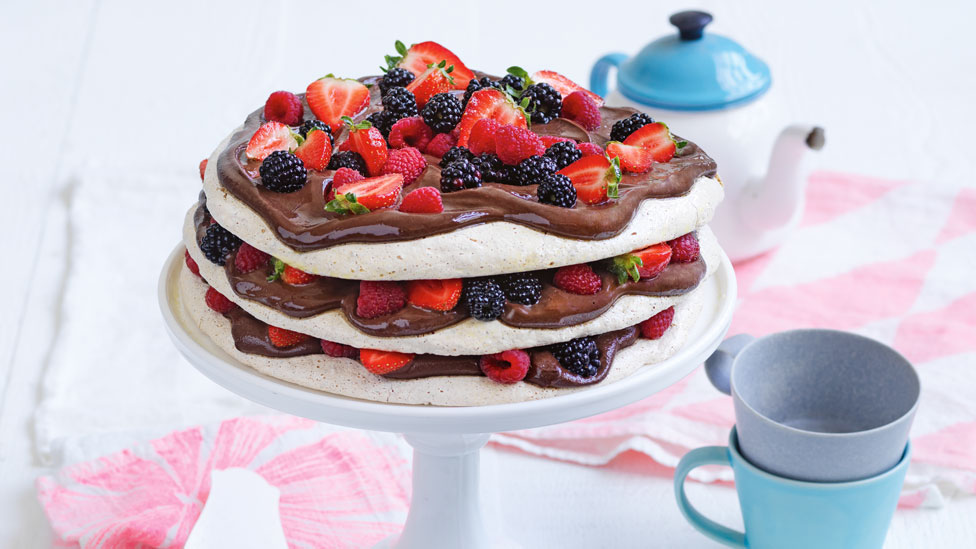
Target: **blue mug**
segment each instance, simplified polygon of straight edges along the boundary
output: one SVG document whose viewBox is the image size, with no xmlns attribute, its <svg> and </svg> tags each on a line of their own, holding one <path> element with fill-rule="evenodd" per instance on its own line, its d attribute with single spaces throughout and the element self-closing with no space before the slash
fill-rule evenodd
<svg viewBox="0 0 976 549">
<path fill-rule="evenodd" d="M 739 450 L 736 428 L 732 428 L 727 447 L 717 446 L 698 448 L 685 455 L 678 464 L 674 479 L 674 490 L 680 510 L 691 525 L 711 539 L 731 547 L 758 549 L 858 549 L 881 548 L 899 497 L 910 459 L 910 443 L 905 446 L 901 457 L 894 467 L 875 476 L 850 482 L 823 483 L 799 481 L 774 475 L 755 466 L 745 459 Z M 684 487 L 685 479 L 692 469 L 706 465 L 727 465 L 732 466 L 745 529 L 744 533 L 723 526 L 705 517 L 689 503 Z"/>
</svg>

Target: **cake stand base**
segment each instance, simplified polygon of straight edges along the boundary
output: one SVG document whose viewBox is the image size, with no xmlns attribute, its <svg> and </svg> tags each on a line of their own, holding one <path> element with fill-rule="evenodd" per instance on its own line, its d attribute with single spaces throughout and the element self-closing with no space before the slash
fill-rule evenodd
<svg viewBox="0 0 976 549">
<path fill-rule="evenodd" d="M 183 245 L 175 248 L 163 268 L 159 283 L 159 300 L 166 326 L 175 345 L 193 366 L 216 383 L 248 399 L 281 411 L 326 423 L 362 429 L 402 433 L 413 448 L 413 497 L 403 532 L 379 545 L 401 549 L 480 548 L 518 547 L 515 543 L 491 537 L 481 510 L 479 492 L 479 452 L 489 438 L 490 433 L 531 428 L 570 421 L 616 409 L 661 391 L 688 375 L 716 349 L 729 328 L 736 298 L 736 280 L 730 263 L 724 254 L 715 274 L 701 284 L 706 303 L 684 346 L 669 359 L 649 366 L 619 381 L 542 400 L 474 407 L 449 407 L 417 406 L 359 400 L 308 389 L 258 373 L 220 350 L 183 312 L 178 286 L 179 271 L 183 266 Z"/>
</svg>

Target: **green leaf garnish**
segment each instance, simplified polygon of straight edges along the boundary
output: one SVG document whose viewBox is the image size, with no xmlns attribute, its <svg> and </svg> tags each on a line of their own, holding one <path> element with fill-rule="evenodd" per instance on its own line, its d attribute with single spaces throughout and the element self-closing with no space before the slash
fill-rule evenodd
<svg viewBox="0 0 976 549">
<path fill-rule="evenodd" d="M 608 183 L 607 190 L 607 197 L 613 199 L 619 197 L 619 185 L 622 175 L 618 157 L 615 157 L 610 160 L 610 166 L 607 171 L 605 176 Z"/>
<path fill-rule="evenodd" d="M 385 72 L 397 67 L 407 53 L 408 49 L 400 40 L 395 40 L 395 48 L 399 56 L 384 55 L 384 58 L 387 64 L 386 68 L 380 67 Z"/>
<path fill-rule="evenodd" d="M 334 199 L 328 202 L 325 207 L 326 211 L 340 214 L 341 215 L 351 214 L 356 215 L 368 213 L 370 212 L 369 208 L 359 203 L 354 193 L 349 192 L 344 195 L 339 195 Z"/>
<path fill-rule="evenodd" d="M 274 269 L 271 275 L 267 277 L 267 282 L 273 282 L 279 279 L 282 275 L 285 269 L 285 263 L 281 260 L 277 258 L 273 258 L 273 263 Z"/>
<path fill-rule="evenodd" d="M 642 259 L 636 255 L 630 254 L 623 254 L 612 259 L 609 269 L 612 273 L 616 274 L 618 279 L 618 283 L 622 284 L 629 278 L 636 282 L 640 280 L 640 276 L 638 268 L 643 265 Z"/>
</svg>

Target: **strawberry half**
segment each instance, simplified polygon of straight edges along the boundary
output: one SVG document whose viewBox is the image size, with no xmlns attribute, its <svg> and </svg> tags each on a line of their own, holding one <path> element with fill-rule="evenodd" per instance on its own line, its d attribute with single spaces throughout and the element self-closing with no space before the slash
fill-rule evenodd
<svg viewBox="0 0 976 549">
<path fill-rule="evenodd" d="M 439 311 L 449 311 L 455 307 L 461 295 L 463 284 L 460 278 L 455 279 L 433 280 L 415 280 L 407 282 L 406 286 L 407 298 L 408 303 L 421 308 Z"/>
<path fill-rule="evenodd" d="M 343 79 L 337 78 L 330 74 L 309 84 L 306 91 L 306 99 L 311 110 L 318 119 L 329 125 L 334 135 L 342 128 L 342 116 L 353 117 L 366 109 L 369 104 L 369 90 L 365 85 L 354 79 Z"/>
<path fill-rule="evenodd" d="M 661 122 L 654 123 L 645 125 L 634 132 L 623 141 L 624 145 L 638 146 L 646 150 L 650 151 L 652 157 L 655 162 L 668 162 L 674 156 L 677 146 L 667 126 Z"/>
<path fill-rule="evenodd" d="M 430 41 L 414 44 L 408 49 L 402 42 L 396 41 L 395 46 L 400 56 L 387 56 L 386 60 L 390 69 L 396 66 L 410 70 L 416 77 L 425 72 L 429 66 L 445 61 L 447 66 L 453 65 L 454 69 L 453 73 L 455 89 L 466 89 L 469 82 L 474 76 L 473 72 L 452 52 L 436 42 Z"/>
<path fill-rule="evenodd" d="M 531 75 L 531 79 L 537 83 L 542 82 L 547 83 L 559 92 L 563 99 L 574 92 L 581 91 L 587 95 L 599 106 L 604 105 L 604 99 L 597 94 L 584 88 L 568 78 L 554 71 L 545 70 L 538 71 Z"/>
<path fill-rule="evenodd" d="M 388 157 L 388 151 L 387 144 L 381 132 L 367 120 L 357 124 L 351 118 L 343 116 L 343 120 L 349 129 L 349 136 L 346 142 L 350 150 L 359 154 L 364 160 L 367 167 L 368 175 L 375 176 L 380 175 Z"/>
<path fill-rule="evenodd" d="M 413 354 L 367 349 L 360 349 L 360 361 L 367 370 L 374 374 L 381 375 L 395 371 L 413 360 L 414 356 Z"/>
<path fill-rule="evenodd" d="M 612 261 L 610 270 L 617 275 L 619 283 L 623 283 L 629 277 L 634 281 L 655 276 L 665 269 L 670 262 L 671 254 L 671 248 L 665 243 L 659 243 L 649 247 L 616 257 Z"/>
<path fill-rule="evenodd" d="M 436 64 L 432 64 L 413 81 L 407 85 L 406 89 L 414 94 L 418 109 L 422 109 L 426 104 L 430 98 L 439 93 L 444 93 L 455 89 L 455 82 L 452 76 L 454 70 L 454 66 L 446 65 L 446 61 L 441 61 Z"/>
<path fill-rule="evenodd" d="M 354 181 L 339 185 L 334 190 L 336 198 L 329 202 L 326 206 L 327 211 L 345 214 L 351 213 L 356 214 L 367 213 L 372 210 L 392 206 L 398 201 L 403 185 L 403 175 L 398 173 L 391 174 Z"/>
<path fill-rule="evenodd" d="M 619 162 L 616 158 L 611 161 L 604 156 L 591 155 L 582 158 L 557 172 L 569 177 L 577 193 L 577 198 L 587 204 L 596 204 L 604 202 L 610 198 L 615 198 L 619 197 L 618 188 L 621 177 Z"/>
<path fill-rule="evenodd" d="M 479 90 L 472 94 L 456 129 L 458 133 L 458 146 L 467 146 L 473 128 L 478 121 L 484 119 L 490 119 L 496 121 L 500 126 L 513 125 L 524 128 L 528 127 L 524 111 L 515 104 L 504 92 L 491 88 Z"/>
<path fill-rule="evenodd" d="M 328 135 L 325 131 L 314 129 L 307 134 L 305 141 L 293 152 L 302 161 L 306 169 L 322 171 L 326 169 L 332 156 L 332 146 L 331 141 Z"/>
<path fill-rule="evenodd" d="M 621 168 L 628 172 L 635 173 L 643 173 L 648 171 L 651 167 L 654 161 L 652 151 L 639 146 L 626 144 L 619 142 L 613 141 L 607 144 L 606 151 L 607 155 L 611 158 L 618 158 Z"/>
<path fill-rule="evenodd" d="M 289 127 L 279 122 L 271 121 L 260 126 L 249 141 L 245 151 L 246 158 L 253 160 L 263 160 L 273 152 L 280 150 L 289 151 L 298 146 L 298 141 Z"/>
<path fill-rule="evenodd" d="M 279 348 L 283 348 L 298 344 L 308 340 L 310 336 L 300 333 L 269 325 L 268 328 L 268 337 L 273 346 Z"/>
</svg>

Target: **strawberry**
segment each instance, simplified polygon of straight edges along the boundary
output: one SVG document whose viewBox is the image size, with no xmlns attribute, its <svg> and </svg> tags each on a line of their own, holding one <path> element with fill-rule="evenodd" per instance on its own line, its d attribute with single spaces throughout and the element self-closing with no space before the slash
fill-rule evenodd
<svg viewBox="0 0 976 549">
<path fill-rule="evenodd" d="M 292 266 L 286 265 L 281 275 L 281 280 L 286 284 L 295 286 L 308 284 L 315 280 L 317 276 L 303 271 Z"/>
<path fill-rule="evenodd" d="M 206 169 L 208 164 L 208 159 L 204 158 L 199 164 L 199 168 L 200 176 L 201 180 L 204 180 L 205 176 Z"/>
<path fill-rule="evenodd" d="M 289 347 L 305 341 L 311 336 L 269 325 L 268 328 L 268 337 L 273 346 L 280 348 Z"/>
<path fill-rule="evenodd" d="M 332 144 L 329 136 L 325 131 L 319 130 L 312 130 L 307 136 L 304 142 L 295 150 L 294 154 L 300 158 L 307 170 L 314 170 L 321 171 L 326 170 L 332 155 Z"/>
<path fill-rule="evenodd" d="M 476 121 L 470 132 L 468 140 L 468 148 L 475 156 L 485 153 L 495 153 L 496 147 L 495 134 L 500 126 L 498 122 L 489 118 L 484 118 Z"/>
<path fill-rule="evenodd" d="M 262 161 L 274 151 L 289 151 L 294 149 L 299 145 L 295 135 L 287 125 L 275 121 L 271 121 L 264 124 L 258 128 L 249 141 L 245 151 L 247 159 Z"/>
<path fill-rule="evenodd" d="M 366 163 L 368 175 L 373 176 L 381 175 L 383 167 L 388 157 L 388 148 L 381 132 L 367 120 L 357 124 L 350 117 L 342 117 L 349 130 L 349 136 L 346 142 L 349 146 L 349 150 L 358 153 Z"/>
<path fill-rule="evenodd" d="M 668 162 L 674 156 L 676 149 L 676 143 L 672 137 L 668 128 L 664 123 L 658 122 L 645 125 L 635 131 L 624 140 L 625 145 L 637 146 L 643 149 L 650 151 L 652 159 L 656 162 Z"/>
<path fill-rule="evenodd" d="M 459 146 L 467 146 L 473 127 L 479 120 L 487 118 L 496 121 L 500 125 L 512 125 L 523 128 L 528 128 L 524 111 L 520 108 L 502 91 L 491 88 L 484 88 L 473 93 L 456 128 Z"/>
<path fill-rule="evenodd" d="M 596 204 L 604 202 L 609 198 L 618 198 L 618 186 L 621 179 L 621 174 L 618 159 L 614 158 L 612 161 L 603 156 L 590 155 L 579 159 L 558 172 L 570 178 L 577 192 L 577 198 L 587 204 Z"/>
<path fill-rule="evenodd" d="M 443 212 L 443 207 L 442 198 L 440 190 L 435 187 L 420 187 L 412 191 L 405 195 L 400 205 L 399 210 L 406 213 L 439 213 Z"/>
<path fill-rule="evenodd" d="M 461 295 L 463 284 L 460 278 L 440 280 L 415 280 L 406 282 L 407 302 L 415 306 L 436 311 L 448 311 L 454 308 Z"/>
<path fill-rule="evenodd" d="M 547 83 L 557 90 L 564 99 L 574 92 L 580 91 L 584 93 L 599 106 L 604 104 L 604 99 L 597 94 L 582 87 L 566 77 L 553 71 L 544 70 L 538 71 L 530 77 L 536 83 L 542 82 Z"/>
<path fill-rule="evenodd" d="M 360 361 L 366 369 L 372 373 L 379 375 L 390 373 L 400 368 L 413 360 L 414 356 L 413 354 L 367 349 L 361 349 L 359 353 L 360 355 Z"/>
<path fill-rule="evenodd" d="M 426 104 L 430 98 L 439 93 L 445 93 L 453 90 L 455 86 L 452 74 L 454 67 L 450 66 L 445 67 L 445 61 L 441 61 L 436 64 L 432 64 L 421 74 L 413 81 L 407 85 L 406 89 L 414 94 L 418 109 L 422 109 Z"/>
<path fill-rule="evenodd" d="M 665 269 L 670 262 L 671 254 L 671 248 L 665 243 L 660 243 L 613 258 L 610 270 L 617 275 L 619 284 L 625 282 L 629 276 L 634 281 L 655 276 Z"/>
<path fill-rule="evenodd" d="M 365 85 L 354 79 L 339 79 L 330 74 L 309 84 L 306 91 L 306 100 L 311 110 L 318 119 L 329 125 L 334 135 L 342 128 L 342 116 L 355 116 L 365 110 L 369 104 L 369 90 Z"/>
<path fill-rule="evenodd" d="M 470 80 L 475 76 L 454 53 L 437 43 L 430 41 L 414 44 L 408 49 L 401 41 L 396 41 L 395 46 L 400 56 L 387 56 L 386 60 L 390 69 L 396 66 L 409 70 L 416 76 L 421 75 L 432 64 L 437 64 L 444 60 L 447 66 L 453 66 L 454 85 L 456 89 L 465 90 Z"/>
<path fill-rule="evenodd" d="M 384 175 L 338 185 L 334 189 L 336 198 L 329 202 L 326 206 L 327 211 L 345 214 L 349 213 L 358 214 L 367 213 L 372 210 L 394 205 L 399 198 L 403 185 L 403 176 L 397 172 L 392 174 Z"/>
<path fill-rule="evenodd" d="M 612 141 L 607 144 L 606 152 L 609 157 L 619 159 L 620 166 L 627 172 L 636 173 L 643 173 L 649 170 L 654 162 L 653 158 L 653 154 L 650 150 L 634 145 L 628 145 L 620 142 Z"/>
</svg>

